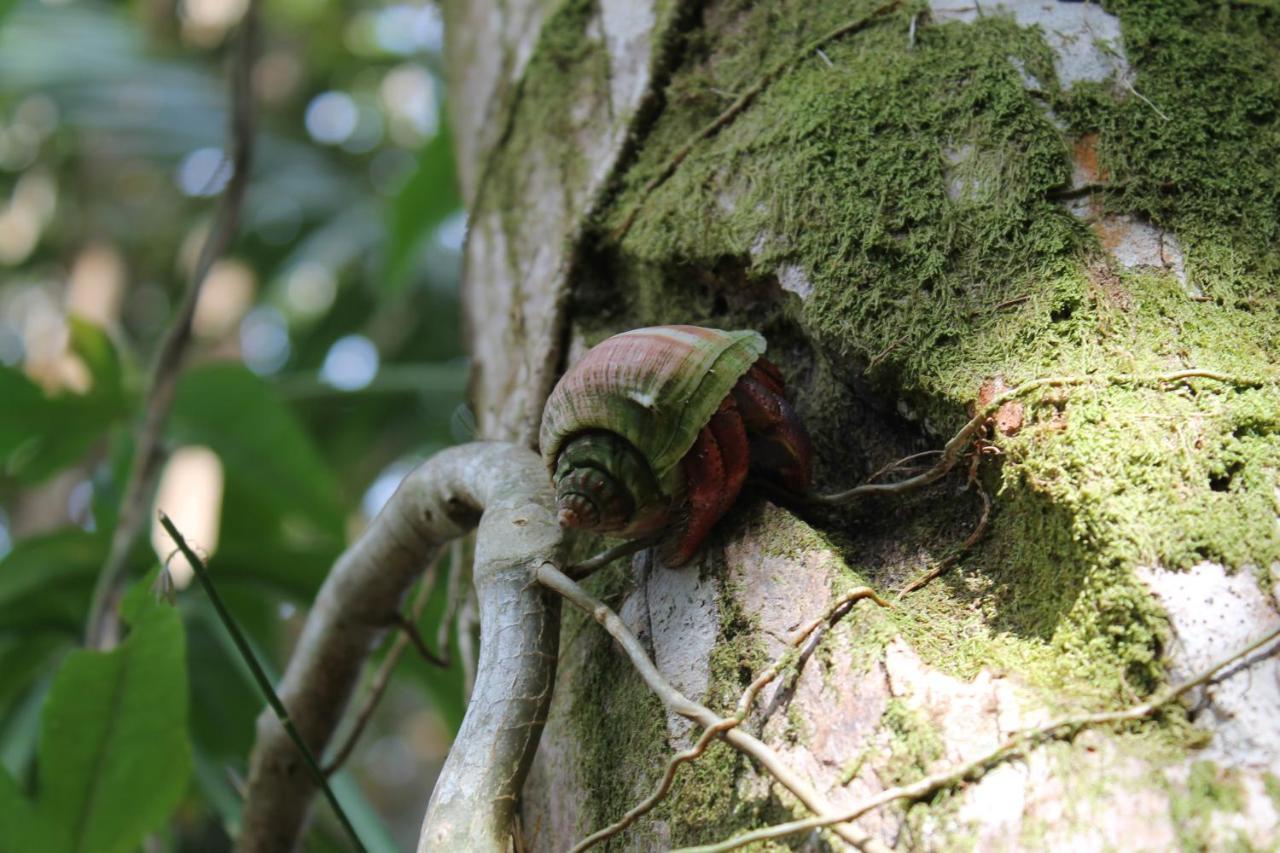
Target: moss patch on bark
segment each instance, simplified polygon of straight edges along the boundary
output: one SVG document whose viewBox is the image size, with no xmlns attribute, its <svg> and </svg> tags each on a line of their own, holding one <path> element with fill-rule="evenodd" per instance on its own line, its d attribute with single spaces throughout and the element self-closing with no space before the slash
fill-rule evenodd
<svg viewBox="0 0 1280 853">
<path fill-rule="evenodd" d="M 931 24 L 916 3 L 799 61 L 720 131 L 698 144 L 652 195 L 645 189 L 678 150 L 775 64 L 879 4 L 711 3 L 663 97 L 663 106 L 603 210 L 589 262 L 576 288 L 588 339 L 634 326 L 675 321 L 764 330 L 814 425 L 840 423 L 838 412 L 870 404 L 891 431 L 916 430 L 911 449 L 940 444 L 965 420 L 981 385 L 997 377 L 1011 385 L 1047 375 L 1094 376 L 1096 381 L 1027 398 L 1019 432 L 996 438 L 997 460 L 986 465 L 983 482 L 998 506 L 989 536 L 956 568 L 879 621 L 887 627 L 864 636 L 870 651 L 900 632 L 930 666 L 967 678 L 986 665 L 1012 672 L 1054 702 L 1081 708 L 1125 704 L 1163 682 L 1164 617 L 1132 573 L 1136 565 L 1186 567 L 1205 559 L 1266 574 L 1280 562 L 1276 473 L 1280 468 L 1280 164 L 1280 15 L 1270 5 L 1116 1 L 1106 7 L 1121 20 L 1132 85 L 1084 83 L 1061 87 L 1043 34 L 995 14 L 971 23 Z M 710 839 L 709 827 L 742 827 L 745 820 L 697 792 L 710 785 L 726 796 L 742 773 L 739 759 L 720 748 L 678 786 L 667 812 L 676 842 Z M 1167 269 L 1124 267 L 1108 252 L 1117 215 L 1176 235 L 1185 257 L 1185 283 Z M 901 535 L 935 556 L 963 537 L 945 508 L 924 501 L 916 518 L 892 515 Z M 1266 381 L 1257 387 L 1203 380 L 1153 387 L 1107 380 L 1117 374 L 1153 375 L 1195 366 Z M 1097 157 L 1094 218 L 1080 218 L 1064 202 L 1079 157 Z M 742 666 L 755 652 L 730 644 L 718 659 L 715 684 L 740 690 Z M 584 723 L 583 743 L 609 757 L 626 722 Z M 917 567 L 909 555 L 879 554 L 867 577 L 899 582 Z M 845 554 L 870 548 L 861 517 L 831 523 Z M 1168 719 L 1150 754 L 1191 734 Z M 816 444 L 837 454 L 847 435 L 818 434 Z M 601 820 L 632 803 L 622 798 L 599 805 Z M 620 241 L 611 236 L 638 205 L 638 216 Z M 650 744 L 658 741 L 650 723 L 630 717 Z M 547 74 L 580 73 L 582 65 L 554 63 Z"/>
<path fill-rule="evenodd" d="M 920 17 L 913 41 L 907 35 L 917 4 L 801 59 L 715 135 L 699 143 L 652 195 L 644 189 L 684 144 L 773 66 L 833 28 L 871 11 L 878 4 L 756 6 L 730 2 L 707 7 L 702 38 L 665 92 L 665 106 L 601 222 L 603 279 L 582 283 L 617 300 L 627 324 L 683 321 L 785 327 L 852 371 L 860 392 L 905 415 L 936 445 L 960 425 L 983 383 L 998 376 L 1011 385 L 1046 375 L 1096 375 L 1098 382 L 1028 399 L 1021 433 L 998 440 L 997 517 L 987 543 L 923 600 L 936 612 L 952 608 L 946 628 L 979 627 L 970 653 L 929 662 L 963 670 L 993 656 L 1020 667 L 1036 662 L 1033 681 L 1119 702 L 1162 681 L 1163 618 L 1131 571 L 1139 563 L 1181 568 L 1206 559 L 1263 570 L 1280 560 L 1273 478 L 1280 467 L 1280 397 L 1271 366 L 1280 360 L 1280 256 L 1275 238 L 1280 212 L 1280 54 L 1276 14 L 1262 7 L 1209 8 L 1197 3 L 1115 3 L 1137 92 L 1113 83 L 1059 87 L 1043 34 L 997 15 L 938 26 Z M 1167 270 L 1122 267 L 1106 252 L 1106 216 L 1119 214 L 1176 232 L 1186 255 L 1187 285 Z M 1099 215 L 1095 222 L 1075 216 L 1060 198 L 1072 183 L 1072 150 L 1086 138 L 1096 138 Z M 1109 383 L 1110 374 L 1158 374 L 1192 365 L 1271 381 L 1255 389 L 1203 380 L 1157 389 Z M 801 396 L 850 406 L 850 387 L 833 384 Z M 777 354 L 792 376 L 810 376 L 799 355 L 783 346 Z M 640 213 L 619 244 L 608 238 L 638 204 Z M 800 300 L 778 291 L 779 283 L 804 294 Z"/>
</svg>

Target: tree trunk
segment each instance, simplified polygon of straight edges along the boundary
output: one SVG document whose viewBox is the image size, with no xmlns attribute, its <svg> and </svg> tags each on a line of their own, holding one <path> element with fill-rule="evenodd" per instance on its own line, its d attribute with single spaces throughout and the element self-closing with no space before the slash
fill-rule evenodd
<svg viewBox="0 0 1280 853">
<path fill-rule="evenodd" d="M 784 651 L 783 637 L 849 587 L 866 582 L 892 598 L 934 568 L 943 572 L 884 611 L 861 602 L 761 696 L 747 724 L 838 805 L 984 754 L 1012 732 L 1061 715 L 1130 706 L 1277 626 L 1280 533 L 1280 10 L 1265 2 L 888 2 L 683 3 L 646 0 L 448 0 L 450 101 L 463 190 L 470 212 L 465 291 L 478 419 L 484 436 L 535 444 L 540 407 L 559 373 L 589 345 L 624 328 L 678 322 L 761 330 L 814 437 L 819 491 L 853 486 L 895 459 L 942 446 L 975 410 L 1004 389 L 1047 376 L 1066 379 L 1007 403 L 954 474 L 920 495 L 823 512 L 787 510 L 750 495 L 722 522 L 696 564 L 673 571 L 648 552 L 592 581 L 649 646 L 659 668 L 688 695 L 726 714 L 755 673 Z M 962 846 L 1154 849 L 1275 843 L 1280 814 L 1280 664 L 1256 655 L 1247 666 L 1147 721 L 1056 738 L 935 797 L 872 811 L 859 824 L 890 846 L 930 849 Z M 596 625 L 566 613 L 554 702 L 521 808 L 530 848 L 557 851 L 617 818 L 651 791 L 669 756 L 698 738 L 685 721 L 667 716 Z M 656 849 L 715 840 L 806 813 L 743 758 L 719 743 L 681 772 L 664 804 L 610 842 L 617 849 Z M 1224 375 L 1168 380 L 1167 374 L 1195 369 Z"/>
</svg>

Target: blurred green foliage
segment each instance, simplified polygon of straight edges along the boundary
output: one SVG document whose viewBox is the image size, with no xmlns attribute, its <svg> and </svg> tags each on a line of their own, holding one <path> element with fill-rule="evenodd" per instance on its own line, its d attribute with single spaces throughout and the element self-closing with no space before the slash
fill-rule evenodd
<svg viewBox="0 0 1280 853">
<path fill-rule="evenodd" d="M 176 611 L 146 600 L 144 578 L 159 562 L 149 541 L 133 549 L 127 634 L 109 654 L 79 650 L 92 588 L 111 541 L 152 356 L 178 303 L 226 173 L 227 67 L 243 0 L 159 0 L 144 2 L 0 0 L 0 850 L 136 850 L 227 850 L 240 815 L 235 780 L 244 776 L 261 698 L 199 590 L 180 591 Z M 206 283 L 192 346 L 165 434 L 166 451 L 196 445 L 217 454 L 222 486 L 204 497 L 194 481 L 177 487 L 216 521 L 216 535 L 203 544 L 214 578 L 261 657 L 280 672 L 308 605 L 334 559 L 416 459 L 469 436 L 457 294 L 464 229 L 442 101 L 439 13 L 430 2 L 325 4 L 309 0 L 264 3 L 264 43 L 252 73 L 258 108 L 255 162 L 238 239 Z M 401 848 L 416 833 L 422 801 L 463 710 L 461 674 L 406 660 L 398 668 L 391 696 L 335 787 L 370 850 Z M 333 820 L 320 808 L 308 849 L 346 849 Z M 443 583 L 421 622 L 428 635 L 444 610 Z"/>
<path fill-rule="evenodd" d="M 0 846 L 7 851 L 96 851 L 106 853 L 136 849 L 147 834 L 163 824 L 183 794 L 192 767 L 187 732 L 186 666 L 182 624 L 176 612 L 151 598 L 144 588 L 136 588 L 123 607 L 133 630 L 120 646 L 108 653 L 77 651 L 67 657 L 54 679 L 43 709 L 38 759 L 42 778 L 37 798 L 29 801 L 6 773 L 0 772 L 0 826 L 6 827 Z"/>
</svg>

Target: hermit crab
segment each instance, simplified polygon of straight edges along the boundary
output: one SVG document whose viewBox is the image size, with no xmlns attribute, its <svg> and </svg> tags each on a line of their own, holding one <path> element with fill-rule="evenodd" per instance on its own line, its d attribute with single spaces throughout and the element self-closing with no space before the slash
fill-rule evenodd
<svg viewBox="0 0 1280 853">
<path fill-rule="evenodd" d="M 684 325 L 641 328 L 608 338 L 589 351 L 557 384 L 545 406 L 540 434 L 541 453 L 552 475 L 561 525 L 627 538 L 662 535 L 668 564 L 688 562 L 716 522 L 734 504 L 750 470 L 799 495 L 809 489 L 811 448 L 807 431 L 787 399 L 781 373 L 764 356 L 765 338 L 753 331 L 727 331 Z"/>
</svg>

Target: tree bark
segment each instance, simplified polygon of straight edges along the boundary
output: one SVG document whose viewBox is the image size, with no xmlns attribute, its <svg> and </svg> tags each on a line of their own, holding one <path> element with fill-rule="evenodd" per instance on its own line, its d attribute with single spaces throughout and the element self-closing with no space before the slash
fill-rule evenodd
<svg viewBox="0 0 1280 853">
<path fill-rule="evenodd" d="M 667 679 L 688 696 L 726 714 L 752 675 L 785 650 L 782 638 L 849 587 L 865 583 L 898 598 L 893 610 L 855 609 L 765 693 L 747 725 L 838 806 L 984 754 L 1012 732 L 1067 713 L 1128 707 L 1276 626 L 1280 568 L 1280 15 L 1264 4 L 989 2 L 704 4 L 634 0 L 450 0 L 446 5 L 452 119 L 469 219 L 465 290 L 478 420 L 485 437 L 534 444 L 541 405 L 559 373 L 591 344 L 626 327 L 685 322 L 762 331 L 814 436 L 822 491 L 851 487 L 894 460 L 942 446 L 975 410 L 1006 389 L 1049 376 L 1070 378 L 1001 407 L 980 444 L 950 478 L 907 500 L 865 502 L 847 510 L 788 511 L 750 494 L 723 522 L 696 565 L 672 571 L 650 552 L 596 580 L 595 594 L 617 607 Z M 874 810 L 858 823 L 885 843 L 903 848 L 1273 846 L 1280 817 L 1280 664 L 1262 652 L 1233 674 L 1152 721 L 1054 741 L 927 801 Z M 555 697 L 521 807 L 530 849 L 561 850 L 622 814 L 651 791 L 669 755 L 697 740 L 689 722 L 665 715 L 597 626 L 565 614 Z M 806 813 L 744 760 L 720 744 L 681 771 L 666 803 L 611 842 L 620 850 L 709 842 Z M 1230 381 L 1151 379 L 1185 369 L 1223 371 Z"/>
</svg>

